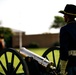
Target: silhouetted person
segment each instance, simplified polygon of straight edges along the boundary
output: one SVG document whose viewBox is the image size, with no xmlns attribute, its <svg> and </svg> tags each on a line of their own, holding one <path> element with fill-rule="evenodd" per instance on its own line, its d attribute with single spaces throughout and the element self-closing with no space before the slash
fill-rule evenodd
<svg viewBox="0 0 76 75">
<path fill-rule="evenodd" d="M 76 6 L 72 4 L 67 4 L 65 7 L 65 9 L 60 11 L 58 11 L 64 15 L 64 20 L 66 23 L 66 25 L 61 28 L 60 33 L 60 56 L 61 70 L 61 75 L 76 75 L 76 20 L 75 22 L 76 14 Z"/>
</svg>

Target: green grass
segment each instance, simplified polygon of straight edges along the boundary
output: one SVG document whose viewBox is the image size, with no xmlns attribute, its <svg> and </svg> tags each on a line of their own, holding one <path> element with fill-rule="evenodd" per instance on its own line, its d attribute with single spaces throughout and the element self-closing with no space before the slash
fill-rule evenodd
<svg viewBox="0 0 76 75">
<path fill-rule="evenodd" d="M 48 49 L 46 48 L 29 48 L 29 50 L 41 56 L 42 56 L 42 54 Z"/>
<path fill-rule="evenodd" d="M 29 50 L 41 56 L 42 56 L 42 54 L 48 49 L 46 48 L 29 48 Z M 4 56 L 3 55 L 0 59 L 4 64 L 4 67 L 6 65 Z M 52 52 L 51 55 L 49 54 L 48 53 L 49 61 L 53 61 L 52 56 Z M 14 66 L 16 66 L 18 62 L 19 61 L 17 57 L 15 57 L 15 61 Z M 59 55 L 57 50 L 55 53 L 56 57 L 56 61 L 57 60 Z M 11 60 L 11 53 L 6 54 L 8 55 L 8 58 L 10 62 Z M 18 71 L 19 72 L 21 72 L 22 68 L 22 66 L 21 66 Z M 0 72 L 2 72 L 1 65 L 0 67 Z"/>
</svg>

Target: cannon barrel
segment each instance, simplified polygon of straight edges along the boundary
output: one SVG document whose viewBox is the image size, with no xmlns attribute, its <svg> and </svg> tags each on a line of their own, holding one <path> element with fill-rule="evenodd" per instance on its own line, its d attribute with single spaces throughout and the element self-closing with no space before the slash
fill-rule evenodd
<svg viewBox="0 0 76 75">
<path fill-rule="evenodd" d="M 23 47 L 20 49 L 20 54 L 24 56 L 25 57 L 32 57 L 34 59 L 40 64 L 45 67 L 47 67 L 49 64 L 50 66 L 52 62 L 47 60 L 46 58 L 42 57 L 35 53 Z"/>
</svg>

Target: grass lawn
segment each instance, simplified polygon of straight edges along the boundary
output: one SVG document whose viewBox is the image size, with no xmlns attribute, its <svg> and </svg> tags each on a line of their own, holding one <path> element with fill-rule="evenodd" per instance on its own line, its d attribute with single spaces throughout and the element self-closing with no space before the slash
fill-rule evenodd
<svg viewBox="0 0 76 75">
<path fill-rule="evenodd" d="M 34 48 L 29 48 L 29 50 L 41 56 L 42 56 L 42 54 L 48 49 L 46 48 L 36 48 L 38 49 Z M 4 57 L 3 55 L 0 59 L 2 62 L 5 67 L 6 65 L 6 63 L 4 62 L 6 62 Z M 16 66 L 19 61 L 17 57 L 15 57 L 14 61 L 15 61 L 14 65 L 16 68 Z M 8 55 L 9 63 L 11 60 L 11 53 L 6 54 Z M 55 59 L 58 59 L 59 54 L 57 53 L 59 52 L 56 52 L 56 56 L 57 58 Z M 21 72 L 22 68 L 21 66 L 18 71 L 19 72 Z M 52 55 L 50 56 L 49 54 L 48 57 L 50 57 L 50 58 L 52 62 Z M 0 65 L 0 72 L 4 71 L 2 69 Z"/>
<path fill-rule="evenodd" d="M 42 56 L 42 54 L 48 49 L 46 48 L 29 48 L 29 50 L 41 56 Z"/>
</svg>

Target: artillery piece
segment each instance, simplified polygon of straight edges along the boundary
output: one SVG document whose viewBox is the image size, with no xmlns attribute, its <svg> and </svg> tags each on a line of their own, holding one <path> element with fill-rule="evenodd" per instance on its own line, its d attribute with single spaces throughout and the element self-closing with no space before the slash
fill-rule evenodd
<svg viewBox="0 0 76 75">
<path fill-rule="evenodd" d="M 52 47 L 48 49 L 42 54 L 44 55 L 40 56 L 36 54 L 25 48 L 21 48 L 20 51 L 18 51 L 12 48 L 7 48 L 0 51 L 0 71 L 0 75 L 59 75 L 59 70 L 60 72 L 59 67 L 59 61 L 60 61 L 58 58 L 58 64 L 56 64 L 54 52 L 55 50 L 59 50 L 59 47 Z M 53 62 L 49 61 L 48 54 L 51 53 L 52 51 L 53 57 Z M 1 59 L 4 59 L 3 62 Z"/>
</svg>

